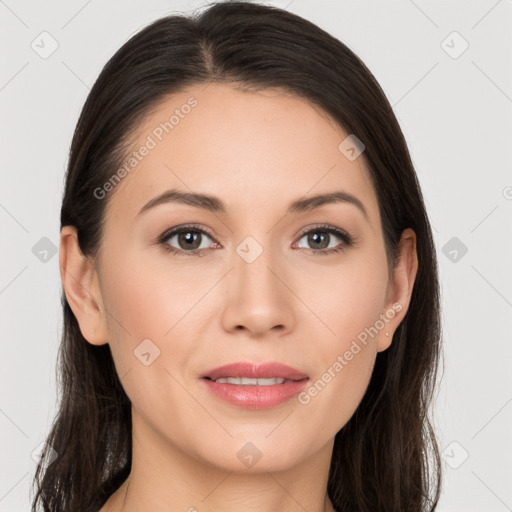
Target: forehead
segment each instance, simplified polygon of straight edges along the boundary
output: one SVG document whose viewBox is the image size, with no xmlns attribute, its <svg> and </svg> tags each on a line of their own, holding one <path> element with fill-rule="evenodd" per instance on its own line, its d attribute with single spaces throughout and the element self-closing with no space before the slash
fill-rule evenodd
<svg viewBox="0 0 512 512">
<path fill-rule="evenodd" d="M 125 176 L 117 186 L 108 208 L 127 218 L 133 218 L 147 201 L 168 189 L 178 188 L 186 192 L 204 193 L 222 198 L 228 209 L 237 212 L 281 208 L 299 197 L 338 190 L 343 190 L 358 197 L 364 204 L 370 217 L 376 219 L 376 197 L 362 156 L 351 161 L 340 151 L 339 146 L 349 135 L 324 111 L 303 99 L 277 89 L 268 89 L 256 92 L 241 91 L 224 84 L 211 83 L 192 86 L 161 101 L 143 120 L 132 135 L 131 153 L 123 163 L 126 169 Z"/>
</svg>

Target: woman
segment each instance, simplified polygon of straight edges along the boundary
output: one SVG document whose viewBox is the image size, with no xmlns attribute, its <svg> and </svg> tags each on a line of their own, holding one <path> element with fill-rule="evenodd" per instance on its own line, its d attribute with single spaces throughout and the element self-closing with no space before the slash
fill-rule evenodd
<svg viewBox="0 0 512 512">
<path fill-rule="evenodd" d="M 372 74 L 352 51 L 314 24 L 278 8 L 246 3 L 216 3 L 195 17 L 171 16 L 156 21 L 131 38 L 107 63 L 87 98 L 72 141 L 61 215 L 60 267 L 63 286 L 64 328 L 60 357 L 62 398 L 35 480 L 34 510 L 111 512 L 195 510 L 418 511 L 436 510 L 442 478 L 437 440 L 427 415 L 435 385 L 440 348 L 439 292 L 435 248 L 419 185 L 401 129 L 385 96 Z"/>
</svg>

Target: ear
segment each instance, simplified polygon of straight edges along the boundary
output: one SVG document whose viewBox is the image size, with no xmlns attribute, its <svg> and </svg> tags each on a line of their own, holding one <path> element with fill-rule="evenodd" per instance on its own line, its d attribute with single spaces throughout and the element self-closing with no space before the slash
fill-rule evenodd
<svg viewBox="0 0 512 512">
<path fill-rule="evenodd" d="M 101 294 L 97 272 L 93 261 L 82 253 L 78 244 L 78 239 L 75 227 L 71 226 L 64 226 L 61 230 L 60 238 L 59 261 L 61 279 L 67 300 L 77 320 L 82 334 L 87 341 L 94 345 L 102 345 L 108 342 L 104 309 L 102 305 Z"/>
<path fill-rule="evenodd" d="M 413 288 L 417 273 L 418 265 L 416 246 L 416 234 L 412 229 L 408 228 L 403 231 L 398 246 L 398 254 L 399 260 L 393 272 L 393 277 L 388 284 L 386 306 L 383 314 L 387 321 L 384 327 L 380 330 L 377 345 L 377 352 L 385 351 L 391 344 L 394 333 L 405 316 L 409 306 Z M 390 336 L 385 336 L 387 332 Z"/>
</svg>

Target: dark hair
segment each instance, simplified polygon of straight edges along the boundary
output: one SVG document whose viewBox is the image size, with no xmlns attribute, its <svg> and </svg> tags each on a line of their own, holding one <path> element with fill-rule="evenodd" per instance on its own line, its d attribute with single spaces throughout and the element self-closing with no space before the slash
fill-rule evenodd
<svg viewBox="0 0 512 512">
<path fill-rule="evenodd" d="M 441 347 L 440 302 L 436 251 L 420 188 L 402 131 L 382 89 L 362 61 L 343 43 L 307 20 L 279 8 L 244 2 L 210 4 L 206 10 L 190 16 L 174 15 L 161 18 L 137 33 L 116 52 L 101 72 L 84 105 L 71 144 L 61 215 L 61 226 L 75 225 L 82 254 L 93 257 L 99 253 L 106 201 L 98 201 L 93 192 L 110 178 L 127 154 L 130 138 L 146 115 L 167 96 L 193 85 L 216 81 L 249 90 L 277 87 L 326 111 L 349 134 L 355 134 L 365 147 L 362 155 L 377 194 L 389 269 L 395 266 L 399 239 L 404 228 L 413 228 L 417 237 L 418 270 L 407 314 L 396 331 L 390 348 L 378 354 L 370 382 L 360 405 L 345 426 L 336 434 L 328 481 L 328 494 L 337 511 L 435 511 L 440 494 L 441 465 L 436 436 L 428 415 L 435 388 Z M 92 506 L 99 508 L 122 483 L 131 471 L 131 404 L 116 373 L 109 345 L 93 346 L 83 338 L 76 319 L 63 293 L 64 328 L 59 356 L 60 405 L 33 481 L 37 488 L 32 507 L 41 504 L 46 512 L 81 512 Z M 45 468 L 52 447 L 59 456 Z"/>
</svg>

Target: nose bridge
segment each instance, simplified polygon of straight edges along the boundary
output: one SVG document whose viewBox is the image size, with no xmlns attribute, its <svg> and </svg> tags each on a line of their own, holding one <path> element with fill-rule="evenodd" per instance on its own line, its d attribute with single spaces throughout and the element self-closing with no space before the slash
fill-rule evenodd
<svg viewBox="0 0 512 512">
<path fill-rule="evenodd" d="M 291 294 L 282 281 L 286 282 L 286 272 L 281 271 L 284 267 L 280 262 L 280 256 L 271 246 L 270 237 L 264 237 L 261 243 L 252 236 L 248 236 L 234 249 L 232 266 L 233 270 L 229 276 L 229 282 L 224 314 L 224 327 L 228 329 L 238 328 L 242 326 L 255 333 L 262 333 L 277 326 L 281 329 L 290 327 L 293 316 L 292 313 Z"/>
<path fill-rule="evenodd" d="M 270 240 L 270 236 L 264 237 L 259 237 L 260 242 L 254 236 L 248 236 L 235 248 L 236 256 L 233 263 L 237 282 L 235 286 L 237 293 L 252 296 L 256 299 L 260 296 L 260 298 L 270 302 L 276 294 L 280 294 L 279 283 L 271 269 L 275 271 L 275 267 L 279 266 L 278 262 L 279 256 L 271 246 Z"/>
</svg>

